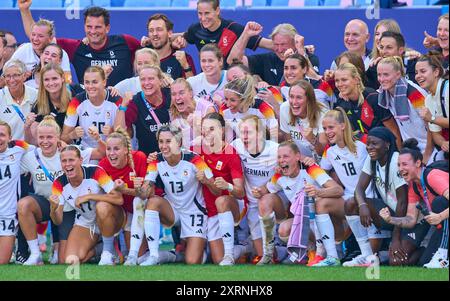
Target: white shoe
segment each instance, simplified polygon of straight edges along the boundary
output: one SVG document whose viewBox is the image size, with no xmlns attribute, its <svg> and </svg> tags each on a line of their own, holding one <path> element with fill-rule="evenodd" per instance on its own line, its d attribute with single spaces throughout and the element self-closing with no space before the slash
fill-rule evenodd
<svg viewBox="0 0 450 301">
<path fill-rule="evenodd" d="M 369 258 L 363 255 L 358 255 L 358 256 L 354 258 L 350 261 L 347 261 L 342 264 L 343 267 L 368 267 L 372 266 L 372 262 L 369 260 L 367 259 Z"/>
<path fill-rule="evenodd" d="M 29 266 L 42 265 L 44 264 L 40 253 L 38 254 L 30 254 L 29 258 L 22 264 L 25 266 Z"/>
<path fill-rule="evenodd" d="M 148 257 L 145 261 L 140 264 L 142 266 L 150 266 L 157 265 L 159 262 L 159 258 L 155 256 L 148 256 Z"/>
<path fill-rule="evenodd" d="M 99 261 L 98 265 L 101 266 L 110 265 L 114 265 L 114 255 L 108 251 L 103 251 L 101 255 L 100 261 Z"/>
<path fill-rule="evenodd" d="M 147 251 L 147 252 L 142 255 L 143 256 L 138 257 L 137 262 L 138 266 L 139 265 L 146 260 L 147 260 L 147 259 L 149 256 L 149 251 Z"/>
<path fill-rule="evenodd" d="M 133 255 L 129 255 L 126 260 L 124 264 L 124 266 L 136 266 L 138 262 L 138 258 L 137 257 Z"/>
<path fill-rule="evenodd" d="M 225 255 L 222 260 L 219 264 L 221 266 L 230 266 L 235 264 L 234 258 L 233 257 L 229 255 Z"/>
<path fill-rule="evenodd" d="M 438 249 L 434 255 L 433 256 L 429 263 L 423 265 L 423 267 L 428 268 L 448 268 L 449 266 L 448 257 L 442 254 L 441 253 Z"/>
</svg>

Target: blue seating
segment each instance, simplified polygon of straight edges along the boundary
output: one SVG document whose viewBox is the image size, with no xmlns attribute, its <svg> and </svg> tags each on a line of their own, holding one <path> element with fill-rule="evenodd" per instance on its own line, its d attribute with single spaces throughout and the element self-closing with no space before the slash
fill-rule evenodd
<svg viewBox="0 0 450 301">
<path fill-rule="evenodd" d="M 92 5 L 95 6 L 106 7 L 110 7 L 111 5 L 111 1 L 109 0 L 92 0 Z"/>
<path fill-rule="evenodd" d="M 170 2 L 172 1 L 168 0 L 125 0 L 124 5 L 124 7 L 169 7 L 171 3 Z"/>
<path fill-rule="evenodd" d="M 267 6 L 267 1 L 265 0 L 253 0 L 252 3 L 252 7 L 263 7 Z"/>
<path fill-rule="evenodd" d="M 305 0 L 304 2 L 304 6 L 307 7 L 315 6 L 319 6 L 319 0 Z"/>
<path fill-rule="evenodd" d="M 92 0 L 78 0 L 78 3 L 77 0 L 65 0 L 63 6 L 66 7 L 74 7 L 75 4 L 78 4 L 80 9 L 86 8 L 84 7 L 92 6 Z M 34 2 L 33 3 L 34 5 Z"/>
<path fill-rule="evenodd" d="M 341 0 L 325 0 L 323 6 L 340 6 Z"/>
<path fill-rule="evenodd" d="M 2 0 L 4 1 L 0 1 L 0 7 L 3 8 L 11 8 L 15 5 L 14 4 L 13 0 Z"/>
<path fill-rule="evenodd" d="M 189 0 L 172 0 L 172 2 L 171 6 L 174 7 L 189 7 Z"/>
<path fill-rule="evenodd" d="M 365 7 L 370 5 L 374 2 L 373 1 L 361 0 L 356 0 L 355 3 L 356 6 Z"/>
<path fill-rule="evenodd" d="M 36 8 L 44 8 L 42 7 L 49 8 L 61 8 L 62 6 L 62 0 L 34 0 L 32 3 L 31 9 Z"/>
<path fill-rule="evenodd" d="M 289 6 L 289 0 L 272 0 L 271 5 L 272 6 L 278 6 L 282 7 Z"/>
<path fill-rule="evenodd" d="M 221 1 L 220 2 L 220 7 L 236 7 L 236 0 L 223 0 Z"/>
<path fill-rule="evenodd" d="M 425 6 L 430 5 L 430 0 L 413 0 L 413 6 Z"/>
</svg>

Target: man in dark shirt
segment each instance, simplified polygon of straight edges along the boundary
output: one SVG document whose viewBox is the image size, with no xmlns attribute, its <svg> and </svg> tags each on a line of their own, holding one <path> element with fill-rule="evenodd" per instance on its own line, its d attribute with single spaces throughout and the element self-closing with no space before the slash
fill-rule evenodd
<svg viewBox="0 0 450 301">
<path fill-rule="evenodd" d="M 229 54 L 234 44 L 241 35 L 244 29 L 242 25 L 230 20 L 225 20 L 220 17 L 220 11 L 219 2 L 216 0 L 198 0 L 197 5 L 197 11 L 199 22 L 191 25 L 183 35 L 186 41 L 190 44 L 195 44 L 199 51 L 205 45 L 211 43 L 216 43 L 222 51 L 225 63 Z M 272 49 L 272 41 L 258 35 L 249 39 L 245 47 L 254 50 L 259 47 L 267 49 Z"/>
<path fill-rule="evenodd" d="M 306 56 L 310 61 L 315 71 L 318 72 L 319 62 L 318 57 L 305 50 L 303 45 L 296 45 L 296 41 L 303 41 L 303 39 L 297 32 L 293 25 L 285 23 L 275 27 L 271 35 L 273 46 L 272 52 L 248 56 L 245 56 L 245 46 L 251 38 L 260 34 L 262 30 L 262 26 L 255 22 L 248 22 L 241 36 L 235 44 L 228 58 L 229 65 L 235 59 L 242 61 L 245 65 L 249 67 L 252 74 L 260 76 L 262 80 L 266 82 L 270 85 L 279 86 L 282 80 L 284 69 L 284 61 L 286 57 L 287 50 L 299 51 L 299 53 Z"/>
<path fill-rule="evenodd" d="M 75 69 L 78 79 L 82 79 L 85 71 L 88 67 L 97 65 L 100 66 L 110 65 L 113 69 L 107 80 L 108 86 L 112 86 L 125 79 L 133 77 L 134 74 L 133 69 L 134 53 L 140 46 L 140 41 L 129 35 L 108 35 L 110 28 L 110 18 L 109 13 L 106 9 L 99 7 L 90 7 L 84 13 L 84 22 L 87 44 L 80 40 L 61 38 L 56 41 L 67 53 L 71 62 Z M 34 22 L 30 10 L 32 0 L 22 0 L 18 2 L 25 31 L 29 37 L 31 26 Z"/>
<path fill-rule="evenodd" d="M 177 51 L 173 49 L 170 41 L 173 33 L 173 23 L 163 14 L 154 14 L 149 19 L 147 23 L 148 35 L 142 43 L 150 46 L 157 52 L 160 58 L 160 67 L 162 71 L 170 75 L 174 80 L 181 77 L 186 78 L 193 76 L 196 74 L 193 60 L 191 56 L 183 51 Z"/>
</svg>

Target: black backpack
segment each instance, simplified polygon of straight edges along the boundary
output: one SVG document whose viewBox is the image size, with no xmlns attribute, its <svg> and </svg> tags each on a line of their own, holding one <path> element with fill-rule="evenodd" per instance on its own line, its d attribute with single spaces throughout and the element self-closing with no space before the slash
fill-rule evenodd
<svg viewBox="0 0 450 301">
<path fill-rule="evenodd" d="M 449 171 L 449 165 L 448 161 L 444 160 L 439 160 L 432 163 L 426 167 L 423 173 L 424 182 L 425 182 L 426 189 L 434 195 L 436 196 L 438 195 L 428 183 L 427 178 L 429 173 L 434 169 L 438 169 L 444 171 L 448 173 Z M 413 186 L 414 192 L 419 196 L 421 195 L 420 194 L 416 183 L 414 181 Z"/>
</svg>

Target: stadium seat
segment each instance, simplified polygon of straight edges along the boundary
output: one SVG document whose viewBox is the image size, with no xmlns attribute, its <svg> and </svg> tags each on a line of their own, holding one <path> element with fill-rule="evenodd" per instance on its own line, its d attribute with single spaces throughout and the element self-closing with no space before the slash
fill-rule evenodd
<svg viewBox="0 0 450 301">
<path fill-rule="evenodd" d="M 289 0 L 272 0 L 271 5 L 272 6 L 278 6 L 280 7 L 289 6 Z"/>
<path fill-rule="evenodd" d="M 220 2 L 220 7 L 236 7 L 236 0 L 223 0 L 221 1 Z"/>
<path fill-rule="evenodd" d="M 430 5 L 430 0 L 413 0 L 413 6 L 425 6 Z"/>
<path fill-rule="evenodd" d="M 356 0 L 355 3 L 356 6 L 364 7 L 368 6 L 372 4 L 372 1 L 368 0 L 370 1 L 366 0 Z"/>
<path fill-rule="evenodd" d="M 318 6 L 319 6 L 319 0 L 305 0 L 304 5 L 305 7 Z"/>
<path fill-rule="evenodd" d="M 263 7 L 267 6 L 267 1 L 265 0 L 253 0 L 251 4 L 252 7 Z"/>
<path fill-rule="evenodd" d="M 174 7 L 189 7 L 189 0 L 172 0 L 172 2 L 171 6 Z"/>
<path fill-rule="evenodd" d="M 123 7 L 124 3 L 125 0 L 111 0 L 111 6 L 114 7 Z"/>
<path fill-rule="evenodd" d="M 104 7 L 108 7 L 112 6 L 111 4 L 111 0 L 92 0 L 92 5 L 97 6 Z"/>
<path fill-rule="evenodd" d="M 170 2 L 172 1 L 168 0 L 125 0 L 124 5 L 124 7 L 169 7 L 171 3 Z"/>
<path fill-rule="evenodd" d="M 0 1 L 0 7 L 3 8 L 11 8 L 15 5 L 14 4 L 13 0 L 2 0 L 4 1 Z"/>
<path fill-rule="evenodd" d="M 341 0 L 325 0 L 323 6 L 340 6 L 340 4 Z"/>
<path fill-rule="evenodd" d="M 49 8 L 61 8 L 62 6 L 62 0 L 36 0 L 32 2 L 32 7 L 30 8 L 44 8 L 42 7 Z"/>
<path fill-rule="evenodd" d="M 78 3 L 77 0 L 65 0 L 63 4 L 64 7 L 73 7 L 75 3 L 76 5 L 77 3 L 79 4 L 79 8 L 84 8 L 90 6 L 92 6 L 92 0 L 78 0 Z"/>
</svg>

